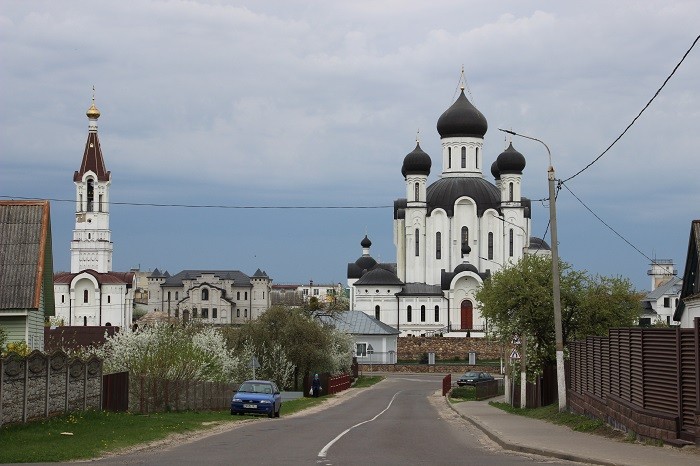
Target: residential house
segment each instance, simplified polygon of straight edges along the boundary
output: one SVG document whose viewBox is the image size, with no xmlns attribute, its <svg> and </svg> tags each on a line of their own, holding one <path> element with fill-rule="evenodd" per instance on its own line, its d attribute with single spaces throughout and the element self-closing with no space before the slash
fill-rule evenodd
<svg viewBox="0 0 700 466">
<path fill-rule="evenodd" d="M 642 313 L 639 319 L 640 326 L 647 326 L 661 323 L 668 325 L 672 325 L 676 324 L 673 320 L 673 314 L 678 304 L 683 280 L 676 275 L 676 269 L 674 268 L 673 261 L 668 259 L 656 259 L 652 262 L 650 270 L 646 273 L 651 276 L 651 290 L 642 300 Z"/>
<path fill-rule="evenodd" d="M 336 312 L 329 314 L 319 314 L 318 318 L 323 322 L 333 326 L 340 331 L 352 335 L 354 340 L 354 354 L 359 364 L 395 364 L 397 360 L 397 339 L 400 332 L 396 329 L 360 311 L 349 310 Z"/>
<path fill-rule="evenodd" d="M 680 300 L 673 317 L 674 321 L 679 321 L 682 328 L 694 328 L 694 319 L 700 317 L 700 220 L 694 220 L 691 224 L 690 236 L 683 279 L 683 284 L 680 296 Z"/>
<path fill-rule="evenodd" d="M 9 200 L 0 202 L 0 325 L 7 334 L 8 342 L 25 341 L 29 348 L 44 351 L 44 323 L 46 318 L 54 315 L 52 240 L 49 202 L 45 200 L 26 200 L 22 201 Z"/>
</svg>

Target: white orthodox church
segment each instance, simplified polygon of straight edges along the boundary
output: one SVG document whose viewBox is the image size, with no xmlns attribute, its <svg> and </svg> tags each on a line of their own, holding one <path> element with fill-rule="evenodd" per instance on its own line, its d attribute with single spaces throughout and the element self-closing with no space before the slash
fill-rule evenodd
<svg viewBox="0 0 700 466">
<path fill-rule="evenodd" d="M 525 253 L 550 249 L 542 239 L 530 237 L 530 200 L 522 196 L 521 189 L 525 158 L 510 144 L 489 167 L 493 182 L 484 177 L 484 168 L 487 163 L 483 145 L 488 126 L 485 116 L 466 98 L 463 87 L 460 96 L 437 120 L 437 130 L 441 138 L 442 152 L 440 156 L 442 171 L 437 180 L 428 185 L 432 164 L 431 157 L 422 150 L 419 143 L 404 159 L 401 172 L 405 180 L 405 197 L 394 201 L 393 230 L 397 255 L 395 264 L 377 263 L 370 255 L 371 241 L 365 236 L 361 243 L 363 255 L 348 266 L 347 276 L 352 309 L 362 311 L 399 330 L 402 336 L 441 334 L 458 336 L 483 334 L 488 324 L 482 316 L 475 295 L 486 277 L 507 265 L 519 261 Z"/>
<path fill-rule="evenodd" d="M 109 191 L 111 183 L 111 172 L 106 170 L 98 136 L 97 121 L 101 112 L 95 107 L 94 98 L 92 104 L 86 113 L 89 121 L 88 136 L 80 169 L 74 173 L 73 180 L 76 188 L 75 223 L 70 249 L 71 255 L 71 271 L 54 274 L 54 285 L 56 317 L 69 326 L 115 326 L 122 327 L 131 325 L 132 317 L 134 273 L 112 271 L 113 244 L 109 224 Z"/>
</svg>

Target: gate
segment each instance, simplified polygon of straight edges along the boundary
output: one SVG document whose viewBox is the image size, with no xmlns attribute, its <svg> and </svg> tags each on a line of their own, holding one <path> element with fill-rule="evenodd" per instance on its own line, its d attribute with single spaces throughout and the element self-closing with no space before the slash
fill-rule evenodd
<svg viewBox="0 0 700 466">
<path fill-rule="evenodd" d="M 129 372 L 108 374 L 103 376 L 102 397 L 102 409 L 107 411 L 118 412 L 124 412 L 128 411 L 129 392 Z"/>
</svg>

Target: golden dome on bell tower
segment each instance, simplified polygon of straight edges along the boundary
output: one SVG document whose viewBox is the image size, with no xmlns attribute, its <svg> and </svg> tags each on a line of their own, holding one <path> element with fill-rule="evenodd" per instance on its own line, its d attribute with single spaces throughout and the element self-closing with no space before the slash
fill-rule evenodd
<svg viewBox="0 0 700 466">
<path fill-rule="evenodd" d="M 92 103 L 88 110 L 86 112 L 86 116 L 90 119 L 98 119 L 100 116 L 100 112 L 95 105 L 95 90 L 93 85 L 93 90 Z"/>
</svg>

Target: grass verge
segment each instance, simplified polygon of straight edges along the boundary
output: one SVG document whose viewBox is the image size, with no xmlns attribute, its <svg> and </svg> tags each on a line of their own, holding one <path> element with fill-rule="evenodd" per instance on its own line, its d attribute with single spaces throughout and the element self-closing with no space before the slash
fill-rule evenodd
<svg viewBox="0 0 700 466">
<path fill-rule="evenodd" d="M 568 426 L 575 431 L 593 433 L 610 437 L 619 437 L 620 434 L 600 420 L 591 419 L 587 417 L 567 412 L 559 412 L 557 403 L 538 408 L 516 408 L 506 403 L 500 402 L 490 402 L 491 405 L 509 413 L 543 420 L 555 424 Z"/>
<path fill-rule="evenodd" d="M 229 411 L 199 412 L 174 412 L 145 415 L 89 411 L 64 415 L 29 423 L 0 427 L 0 436 L 2 447 L 0 451 L 0 463 L 53 462 L 95 458 L 106 453 L 133 446 L 163 439 L 172 434 L 192 433 L 227 423 L 237 423 L 253 416 L 231 416 Z M 322 403 L 326 397 L 320 398 L 304 398 L 283 402 L 282 417 Z"/>
<path fill-rule="evenodd" d="M 353 387 L 360 388 L 364 388 L 369 387 L 379 382 L 385 378 L 382 376 L 368 376 L 360 375 L 357 379 Z"/>
</svg>

